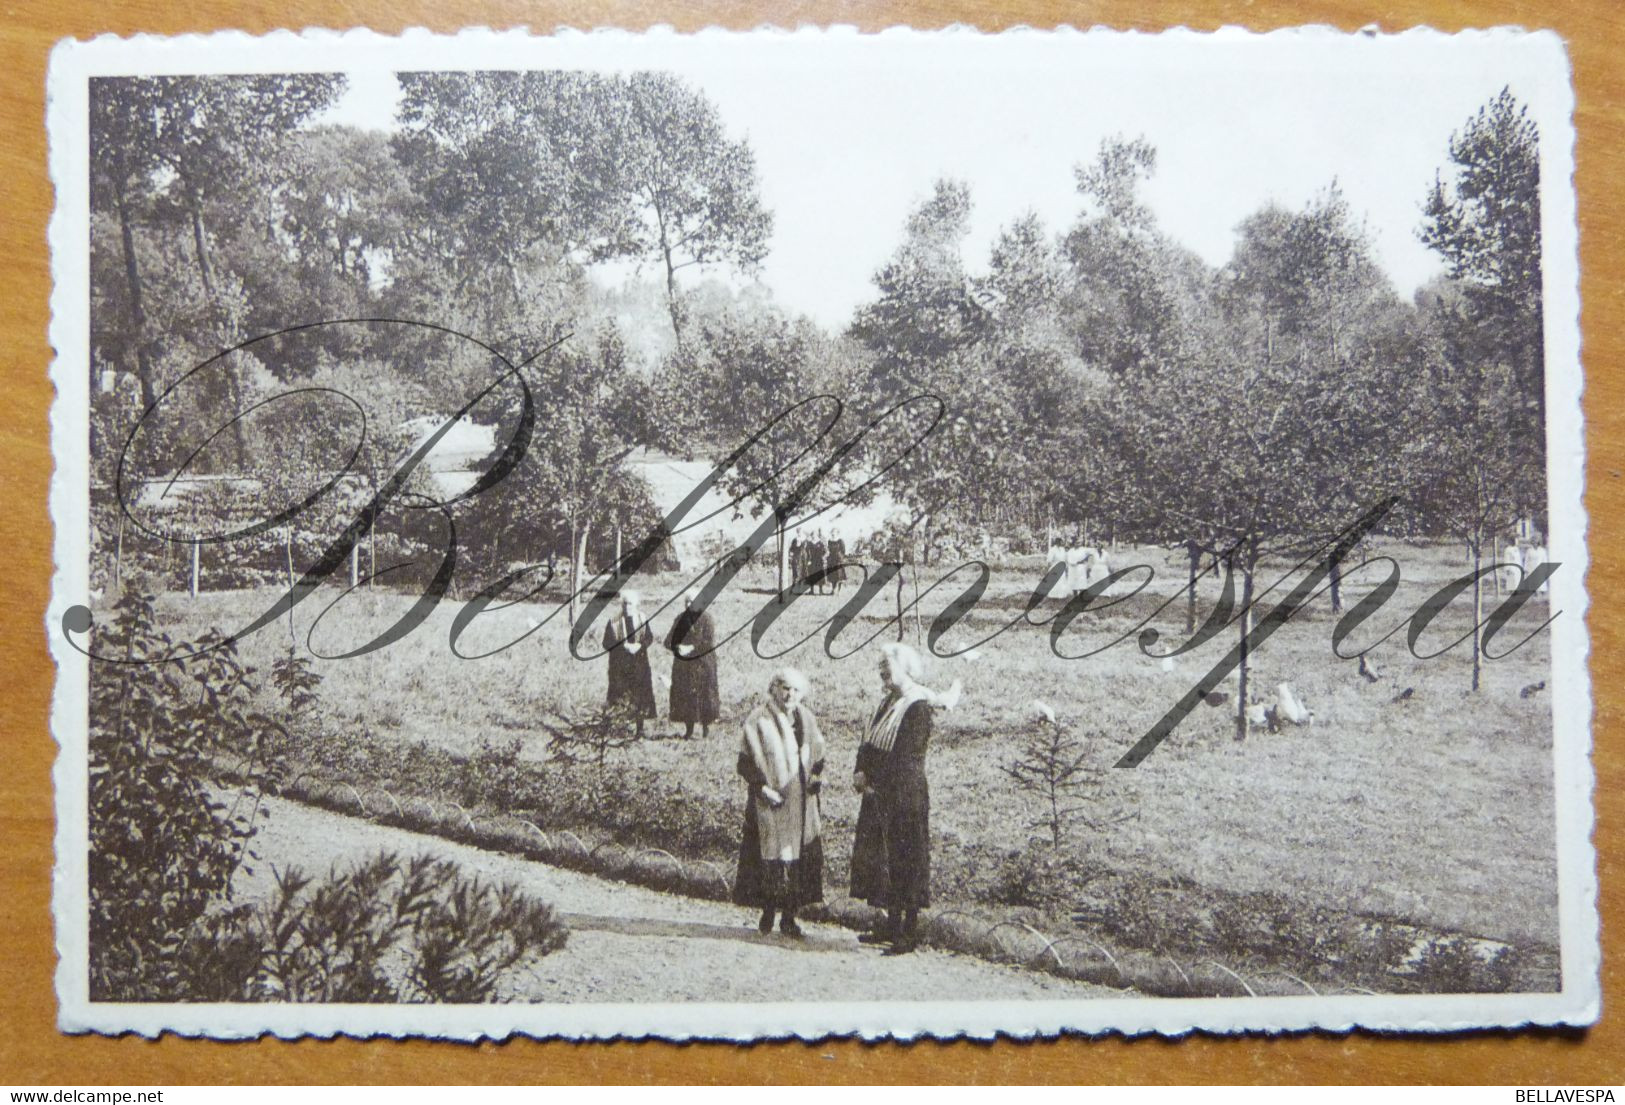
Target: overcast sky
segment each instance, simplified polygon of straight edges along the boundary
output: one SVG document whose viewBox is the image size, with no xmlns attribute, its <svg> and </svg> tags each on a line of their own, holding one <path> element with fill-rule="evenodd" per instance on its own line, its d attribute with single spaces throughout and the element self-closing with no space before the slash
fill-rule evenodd
<svg viewBox="0 0 1625 1105">
<path fill-rule="evenodd" d="M 783 306 L 838 327 L 873 293 L 870 277 L 898 243 L 906 214 L 944 173 L 968 182 L 975 207 L 968 262 L 979 268 L 999 227 L 1033 209 L 1053 232 L 1070 226 L 1079 209 L 1072 166 L 1091 160 L 1104 137 L 1145 135 L 1159 151 L 1158 171 L 1145 193 L 1166 232 L 1216 266 L 1229 258 L 1236 224 L 1270 200 L 1296 208 L 1335 179 L 1370 231 L 1377 257 L 1403 296 L 1440 271 L 1437 258 L 1414 238 L 1423 197 L 1446 155 L 1449 136 L 1504 85 L 1551 120 L 1560 97 L 1529 76 L 1528 53 L 1484 37 L 1277 36 L 1207 40 L 1194 36 L 960 36 L 944 39 L 875 37 L 575 37 L 544 52 L 546 65 L 617 70 L 668 69 L 684 76 L 713 99 L 732 137 L 747 137 L 756 154 L 764 200 L 776 219 L 762 278 Z M 323 120 L 389 128 L 399 91 L 392 74 L 354 70 L 348 94 Z"/>
</svg>

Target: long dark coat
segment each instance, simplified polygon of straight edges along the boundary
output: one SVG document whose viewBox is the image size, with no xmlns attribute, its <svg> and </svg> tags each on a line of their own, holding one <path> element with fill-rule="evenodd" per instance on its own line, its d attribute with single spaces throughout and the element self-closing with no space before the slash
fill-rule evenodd
<svg viewBox="0 0 1625 1105">
<path fill-rule="evenodd" d="M 746 807 L 733 897 L 734 903 L 762 908 L 795 908 L 823 901 L 823 855 L 821 834 L 802 843 L 800 858 L 790 862 L 772 861 L 763 859 L 756 792 L 767 781 L 749 753 L 740 753 L 736 769 L 747 785 Z M 803 788 L 803 809 L 814 810 L 818 804 L 824 760 L 812 762 L 811 769 L 797 779 L 797 785 Z M 799 747 L 809 740 L 804 708 L 798 708 L 794 723 L 794 734 Z"/>
<path fill-rule="evenodd" d="M 869 789 L 862 800 L 855 832 L 851 870 L 851 895 L 883 909 L 917 908 L 929 905 L 930 867 L 929 789 L 925 771 L 925 758 L 931 735 L 931 707 L 926 701 L 915 702 L 904 715 L 891 751 L 884 751 L 867 744 L 860 745 L 856 769 L 867 777 Z"/>
<path fill-rule="evenodd" d="M 846 582 L 848 571 L 844 565 L 847 555 L 845 544 L 841 539 L 835 538 L 828 542 L 827 566 L 834 571 L 829 580 L 833 583 L 838 584 Z"/>
<path fill-rule="evenodd" d="M 649 650 L 655 640 L 647 623 L 635 627 L 630 618 L 622 614 L 606 623 L 602 642 L 608 653 L 608 677 L 606 703 L 610 711 L 624 711 L 634 718 L 645 719 L 657 717 Z M 622 645 L 629 639 L 641 646 L 636 653 L 628 652 Z"/>
<path fill-rule="evenodd" d="M 811 539 L 804 547 L 804 554 L 807 562 L 804 576 L 812 585 L 821 586 L 825 581 L 818 578 L 824 570 L 826 565 L 826 547 L 823 541 L 818 539 Z"/>
<path fill-rule="evenodd" d="M 720 718 L 720 706 L 717 657 L 714 650 L 715 638 L 714 622 L 707 612 L 685 609 L 674 621 L 664 641 L 665 647 L 673 653 L 670 698 L 670 717 L 673 722 L 710 724 Z M 687 659 L 677 653 L 677 647 L 683 644 L 692 645 L 696 654 Z"/>
</svg>

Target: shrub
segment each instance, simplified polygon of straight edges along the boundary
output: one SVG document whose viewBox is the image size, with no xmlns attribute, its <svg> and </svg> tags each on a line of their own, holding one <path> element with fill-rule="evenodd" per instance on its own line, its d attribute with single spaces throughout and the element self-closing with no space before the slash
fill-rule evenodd
<svg viewBox="0 0 1625 1105">
<path fill-rule="evenodd" d="M 269 900 L 224 911 L 198 922 L 185 945 L 178 998 L 209 1001 L 378 1002 L 484 1002 L 515 997 L 509 974 L 516 967 L 564 947 L 568 931 L 548 906 L 527 896 L 510 884 L 494 885 L 462 876 L 452 862 L 421 856 L 406 861 L 383 852 L 318 882 L 293 869 L 281 874 Z"/>
<path fill-rule="evenodd" d="M 988 897 L 995 903 L 1019 907 L 1050 909 L 1077 902 L 1083 889 L 1096 873 L 1087 872 L 1077 857 L 1050 846 L 1036 846 L 1010 852 L 998 866 Z"/>
<path fill-rule="evenodd" d="M 246 791 L 228 806 L 219 796 L 227 790 L 220 763 L 230 759 L 263 776 L 286 734 L 279 721 L 255 709 L 254 672 L 238 661 L 235 647 L 213 630 L 197 643 L 203 655 L 179 659 L 173 641 L 153 628 L 153 597 L 132 586 L 118 603 L 111 625 L 95 635 L 95 654 L 109 659 L 92 663 L 89 744 L 89 824 L 90 988 L 95 1000 L 142 1000 L 174 992 L 178 957 L 187 930 L 212 907 L 225 900 L 233 873 L 245 857 L 259 806 L 242 809 Z"/>
<path fill-rule="evenodd" d="M 532 773 L 519 759 L 524 743 L 518 736 L 499 743 L 482 736 L 474 753 L 459 763 L 457 787 L 460 803 L 471 808 L 483 804 L 497 810 L 510 811 L 536 803 L 537 789 Z"/>
<path fill-rule="evenodd" d="M 1437 993 L 1471 993 L 1504 992 L 1511 988 L 1513 977 L 1513 955 L 1508 947 L 1497 947 L 1483 955 L 1475 941 L 1458 937 L 1432 937 L 1417 951 L 1414 961 L 1415 980 L 1422 991 Z"/>
</svg>

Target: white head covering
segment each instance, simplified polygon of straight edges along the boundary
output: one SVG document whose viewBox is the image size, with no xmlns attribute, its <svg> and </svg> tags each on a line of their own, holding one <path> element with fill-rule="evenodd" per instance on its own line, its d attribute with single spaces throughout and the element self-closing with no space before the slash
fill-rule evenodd
<svg viewBox="0 0 1625 1105">
<path fill-rule="evenodd" d="M 887 708 L 878 713 L 867 728 L 863 743 L 888 752 L 893 746 L 904 716 L 915 703 L 923 701 L 934 707 L 953 710 L 962 692 L 962 683 L 956 679 L 948 691 L 939 693 L 919 682 L 923 675 L 923 659 L 917 650 L 902 642 L 889 642 L 882 646 L 882 655 L 888 660 L 894 685 L 891 691 L 896 697 Z"/>
</svg>

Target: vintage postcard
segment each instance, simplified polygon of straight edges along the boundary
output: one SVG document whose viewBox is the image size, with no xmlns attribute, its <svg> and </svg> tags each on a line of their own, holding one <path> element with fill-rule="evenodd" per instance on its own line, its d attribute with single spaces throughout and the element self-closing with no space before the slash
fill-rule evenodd
<svg viewBox="0 0 1625 1105">
<path fill-rule="evenodd" d="M 1598 1010 L 1572 96 L 1563 42 L 1545 32 L 859 32 L 842 29 L 737 33 L 290 33 L 61 43 L 51 61 L 55 588 L 58 997 L 69 1032 L 723 1038 L 1460 1028 L 1591 1023 Z"/>
</svg>

